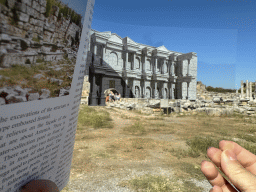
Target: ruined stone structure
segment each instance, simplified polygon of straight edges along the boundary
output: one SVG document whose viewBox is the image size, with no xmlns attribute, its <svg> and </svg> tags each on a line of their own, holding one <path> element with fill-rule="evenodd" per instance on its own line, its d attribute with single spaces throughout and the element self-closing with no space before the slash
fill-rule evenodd
<svg viewBox="0 0 256 192">
<path fill-rule="evenodd" d="M 183 53 L 167 50 L 164 46 L 154 47 L 138 43 L 135 42 L 128 37 L 122 38 L 115 33 L 107 32 L 99 32 L 91 29 L 90 45 L 90 49 L 88 54 L 87 67 L 85 75 L 89 77 L 90 86 L 89 101 L 89 105 L 105 105 L 105 98 L 104 91 L 109 88 L 114 88 L 121 94 L 123 98 L 129 98 L 178 99 L 196 100 L 196 93 L 197 61 L 197 54 L 194 52 L 183 54 Z"/>
<path fill-rule="evenodd" d="M 71 40 L 77 36 L 80 38 L 82 27 L 71 22 L 70 15 L 66 18 L 61 16 L 58 20 L 59 7 L 55 6 L 51 6 L 54 11 L 49 17 L 45 17 L 47 1 L 45 0 L 28 0 L 24 1 L 14 0 L 8 0 L 8 6 L 4 5 L 0 3 L 0 68 L 8 68 L 15 64 L 35 64 L 38 59 L 49 61 L 61 60 L 65 54 L 68 54 L 69 58 L 71 58 L 74 51 L 78 51 L 75 47 L 71 50 Z M 14 14 L 13 9 L 15 9 L 17 24 L 11 23 L 14 19 Z"/>
<path fill-rule="evenodd" d="M 255 85 L 254 94 L 252 92 L 252 87 L 253 83 L 252 82 L 248 82 L 248 80 L 246 80 L 246 97 L 244 97 L 244 84 L 242 80 L 241 83 L 241 93 L 240 98 L 242 99 L 251 100 L 249 101 L 255 100 L 256 102 L 256 82 L 255 80 L 254 87 Z"/>
<path fill-rule="evenodd" d="M 59 97 L 69 95 L 75 64 L 75 60 L 62 59 L 65 54 L 70 58 L 75 58 L 77 50 L 78 43 L 72 45 L 72 40 L 75 39 L 79 42 L 82 27 L 71 22 L 72 18 L 69 14 L 66 18 L 62 16 L 58 6 L 52 5 L 50 13 L 47 18 L 45 15 L 47 4 L 47 0 L 8 0 L 6 5 L 3 0 L 0 3 L 0 82 L 0 105 L 46 99 L 52 97 Z M 16 82 L 16 77 L 12 74 L 13 66 L 16 64 L 28 69 L 33 66 L 42 64 L 45 66 L 39 70 L 29 79 L 25 78 L 22 70 L 19 76 L 23 79 Z M 35 85 L 41 83 L 45 85 L 39 92 Z M 55 73 L 55 77 L 48 73 Z M 54 83 L 56 88 L 51 88 Z M 7 83 L 9 79 L 12 83 Z M 61 72 L 62 75 L 56 75 Z M 16 18 L 16 23 L 14 22 Z"/>
</svg>

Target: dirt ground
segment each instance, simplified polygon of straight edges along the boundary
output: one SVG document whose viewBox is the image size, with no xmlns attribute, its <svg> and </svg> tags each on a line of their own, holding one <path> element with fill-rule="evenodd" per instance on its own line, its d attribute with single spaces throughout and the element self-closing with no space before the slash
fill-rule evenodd
<svg viewBox="0 0 256 192">
<path fill-rule="evenodd" d="M 98 106 L 93 108 L 100 112 L 109 112 L 112 119 L 113 128 L 104 128 L 96 129 L 89 127 L 78 127 L 76 135 L 70 179 L 69 183 L 61 192 L 92 191 L 144 191 L 136 186 L 140 186 L 139 180 L 132 184 L 128 181 L 147 175 L 154 176 L 159 176 L 166 179 L 172 187 L 172 191 L 193 191 L 198 192 L 211 190 L 211 186 L 205 178 L 200 169 L 201 160 L 209 160 L 205 153 L 195 158 L 183 155 L 182 150 L 189 150 L 190 147 L 186 144 L 186 140 L 198 136 L 203 136 L 212 135 L 217 141 L 220 137 L 229 139 L 231 135 L 226 131 L 236 123 L 238 128 L 231 133 L 240 133 L 244 130 L 241 125 L 247 126 L 245 122 L 241 123 L 234 120 L 234 118 L 206 117 L 200 118 L 196 116 L 188 116 L 178 117 L 177 115 L 161 116 L 147 115 L 132 111 L 115 108 L 109 109 L 105 107 Z M 131 131 L 128 127 L 139 122 L 144 128 L 138 129 Z M 154 191 L 170 191 L 162 189 L 157 186 Z M 156 182 L 153 178 L 152 182 Z M 141 179 L 142 184 L 144 179 Z"/>
</svg>

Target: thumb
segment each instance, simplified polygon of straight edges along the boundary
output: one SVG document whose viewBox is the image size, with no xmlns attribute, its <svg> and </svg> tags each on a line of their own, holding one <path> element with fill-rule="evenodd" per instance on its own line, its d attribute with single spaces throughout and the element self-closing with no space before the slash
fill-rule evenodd
<svg viewBox="0 0 256 192">
<path fill-rule="evenodd" d="M 239 162 L 237 159 L 235 153 L 230 150 L 226 150 L 222 152 L 221 157 L 221 166 L 224 172 L 228 177 L 234 186 L 238 188 L 240 190 L 244 192 L 248 192 L 255 191 L 256 189 L 256 176 L 251 173 L 244 168 Z"/>
</svg>

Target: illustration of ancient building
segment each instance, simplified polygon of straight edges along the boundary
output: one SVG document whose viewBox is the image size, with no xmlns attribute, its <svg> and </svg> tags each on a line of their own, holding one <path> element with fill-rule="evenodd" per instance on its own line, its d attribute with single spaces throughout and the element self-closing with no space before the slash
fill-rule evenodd
<svg viewBox="0 0 256 192">
<path fill-rule="evenodd" d="M 137 43 L 128 37 L 122 38 L 115 33 L 107 32 L 99 32 L 95 30 L 91 30 L 90 42 L 87 61 L 85 76 L 89 76 L 90 89 L 89 92 L 89 105 L 105 105 L 105 96 L 104 91 L 110 88 L 114 88 L 121 94 L 123 98 L 137 98 L 160 99 L 181 99 L 196 100 L 197 57 L 197 53 L 193 52 L 183 54 L 183 53 L 167 50 L 165 46 L 155 47 Z"/>
</svg>

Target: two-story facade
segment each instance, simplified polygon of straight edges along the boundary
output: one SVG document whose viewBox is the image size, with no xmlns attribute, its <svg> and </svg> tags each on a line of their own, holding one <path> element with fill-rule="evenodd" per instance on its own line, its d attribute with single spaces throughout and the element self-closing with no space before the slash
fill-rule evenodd
<svg viewBox="0 0 256 192">
<path fill-rule="evenodd" d="M 123 97 L 128 98 L 137 97 L 135 98 L 170 99 L 181 99 L 196 100 L 196 95 L 197 60 L 197 54 L 194 52 L 187 53 L 185 54 L 168 50 L 164 46 L 154 47 L 137 43 L 132 40 L 128 37 L 122 38 L 115 33 L 107 32 L 100 32 L 93 30 L 91 30 L 90 42 L 87 60 L 86 73 L 85 75 L 89 75 L 90 88 L 89 99 L 89 105 L 105 105 L 105 99 L 104 90 L 111 88 L 115 88 Z"/>
</svg>

